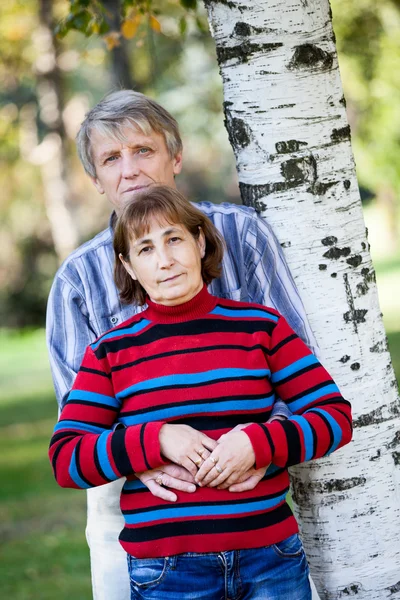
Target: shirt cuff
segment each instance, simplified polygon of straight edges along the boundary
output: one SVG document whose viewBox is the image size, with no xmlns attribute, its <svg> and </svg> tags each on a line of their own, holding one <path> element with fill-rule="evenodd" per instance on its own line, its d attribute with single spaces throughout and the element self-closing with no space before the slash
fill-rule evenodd
<svg viewBox="0 0 400 600">
<path fill-rule="evenodd" d="M 287 419 L 291 417 L 292 413 L 285 402 L 284 402 L 280 399 L 279 399 L 274 403 L 270 418 L 268 421 L 269 423 L 272 420 L 277 417 L 283 417 Z"/>
<path fill-rule="evenodd" d="M 265 425 L 264 425 L 254 423 L 241 430 L 247 434 L 252 444 L 255 455 L 255 468 L 257 469 L 269 466 L 272 462 L 273 450 L 273 446 L 268 429 Z"/>
</svg>

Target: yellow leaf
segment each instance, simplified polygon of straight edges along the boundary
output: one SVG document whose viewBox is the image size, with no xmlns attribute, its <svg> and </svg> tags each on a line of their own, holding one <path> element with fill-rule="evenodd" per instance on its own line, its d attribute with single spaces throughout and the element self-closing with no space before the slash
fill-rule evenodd
<svg viewBox="0 0 400 600">
<path fill-rule="evenodd" d="M 124 21 L 121 27 L 121 32 L 124 38 L 128 39 L 132 39 L 135 35 L 137 31 L 139 25 L 140 19 L 135 18 L 133 19 L 128 19 Z"/>
<path fill-rule="evenodd" d="M 104 35 L 103 38 L 107 46 L 107 49 L 111 51 L 115 47 L 120 45 L 120 41 L 119 38 L 120 34 L 117 32 L 111 32 L 111 33 Z"/>
<path fill-rule="evenodd" d="M 159 21 L 152 15 L 150 15 L 149 19 L 149 23 L 151 28 L 158 33 L 162 32 L 161 31 L 161 25 Z"/>
</svg>

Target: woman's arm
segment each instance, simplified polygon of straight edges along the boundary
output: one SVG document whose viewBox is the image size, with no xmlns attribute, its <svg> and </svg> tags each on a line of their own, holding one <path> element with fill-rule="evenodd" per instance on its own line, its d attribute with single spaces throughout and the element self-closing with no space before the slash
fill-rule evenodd
<svg viewBox="0 0 400 600">
<path fill-rule="evenodd" d="M 289 419 L 267 423 L 252 423 L 240 431 L 229 433 L 223 436 L 210 458 L 199 471 L 195 480 L 205 485 L 219 486 L 223 481 L 233 483 L 246 465 L 252 460 L 255 468 L 265 467 L 272 463 L 282 468 L 327 455 L 351 441 L 352 433 L 351 404 L 342 397 L 338 388 L 326 370 L 288 325 L 284 318 L 280 317 L 273 331 L 269 348 L 268 362 L 273 386 L 280 398 L 286 402 L 293 415 Z M 212 463 L 212 459 L 219 465 L 218 469 Z"/>
</svg>

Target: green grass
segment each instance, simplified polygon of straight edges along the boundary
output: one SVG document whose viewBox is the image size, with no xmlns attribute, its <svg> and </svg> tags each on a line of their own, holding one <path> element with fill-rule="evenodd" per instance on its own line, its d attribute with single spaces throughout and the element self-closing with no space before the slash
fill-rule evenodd
<svg viewBox="0 0 400 600">
<path fill-rule="evenodd" d="M 84 534 L 86 518 L 86 495 L 84 491 L 64 490 L 56 485 L 47 456 L 49 438 L 57 416 L 56 404 L 49 372 L 43 331 L 20 334 L 0 333 L 0 436 L 0 569 L 1 597 L 16 600 L 85 600 L 91 598 L 89 557 Z"/>
<path fill-rule="evenodd" d="M 85 600 L 91 598 L 90 572 L 88 551 L 84 534 L 86 519 L 86 494 L 82 491 L 61 489 L 55 483 L 47 456 L 49 438 L 57 416 L 56 405 L 49 373 L 43 331 L 38 331 L 21 334 L 0 333 L 0 401 L 0 558 L 1 597 L 16 600 Z M 400 331 L 388 334 L 391 353 L 398 380 L 400 377 Z"/>
</svg>

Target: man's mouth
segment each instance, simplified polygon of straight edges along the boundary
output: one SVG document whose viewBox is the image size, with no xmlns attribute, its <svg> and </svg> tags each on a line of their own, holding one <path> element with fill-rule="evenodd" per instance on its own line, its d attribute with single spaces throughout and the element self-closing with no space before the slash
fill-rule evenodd
<svg viewBox="0 0 400 600">
<path fill-rule="evenodd" d="M 149 186 L 147 185 L 139 185 L 135 186 L 132 186 L 126 189 L 123 193 L 137 193 L 147 188 Z"/>
</svg>

